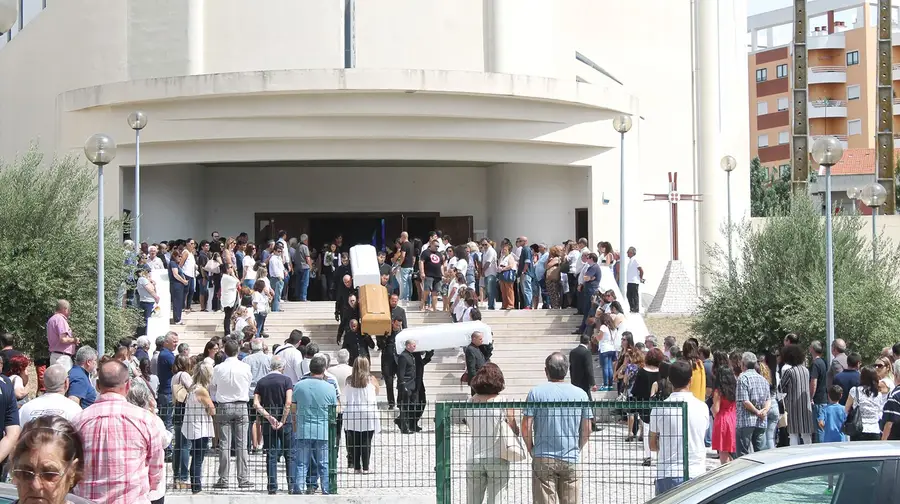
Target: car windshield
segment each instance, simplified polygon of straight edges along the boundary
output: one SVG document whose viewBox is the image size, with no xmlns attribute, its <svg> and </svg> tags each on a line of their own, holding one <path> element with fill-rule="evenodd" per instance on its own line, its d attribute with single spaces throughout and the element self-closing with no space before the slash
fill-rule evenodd
<svg viewBox="0 0 900 504">
<path fill-rule="evenodd" d="M 693 479 L 664 494 L 658 496 L 646 503 L 649 504 L 667 504 L 681 502 L 687 496 L 704 490 L 718 483 L 732 475 L 758 465 L 760 463 L 751 460 L 739 458 L 717 468 L 695 479 Z"/>
</svg>

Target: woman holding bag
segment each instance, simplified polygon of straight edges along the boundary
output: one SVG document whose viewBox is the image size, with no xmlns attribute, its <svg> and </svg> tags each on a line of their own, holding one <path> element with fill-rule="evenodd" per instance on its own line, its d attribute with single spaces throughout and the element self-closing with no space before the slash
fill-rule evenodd
<svg viewBox="0 0 900 504">
<path fill-rule="evenodd" d="M 513 410 L 485 407 L 466 409 L 465 420 L 471 432 L 473 440 L 467 457 L 466 474 L 466 491 L 468 504 L 481 504 L 487 494 L 487 504 L 503 503 L 505 491 L 509 481 L 510 454 L 504 445 L 509 441 L 507 437 L 511 433 L 517 440 L 521 439 Z M 505 381 L 501 370 L 496 364 L 488 362 L 475 374 L 470 383 L 474 396 L 470 399 L 471 403 L 502 402 L 506 399 L 499 395 L 505 388 Z"/>
<path fill-rule="evenodd" d="M 561 259 L 563 251 L 561 246 L 553 246 L 549 252 L 549 258 L 546 264 L 545 275 L 545 283 L 547 290 L 551 309 L 560 309 L 562 296 L 562 282 L 566 274 L 561 269 Z"/>
<path fill-rule="evenodd" d="M 516 258 L 511 253 L 511 248 L 508 243 L 504 243 L 501 248 L 501 260 L 498 262 L 500 274 L 499 276 L 503 310 L 512 310 L 515 304 L 514 295 L 515 277 L 517 266 Z"/>
</svg>

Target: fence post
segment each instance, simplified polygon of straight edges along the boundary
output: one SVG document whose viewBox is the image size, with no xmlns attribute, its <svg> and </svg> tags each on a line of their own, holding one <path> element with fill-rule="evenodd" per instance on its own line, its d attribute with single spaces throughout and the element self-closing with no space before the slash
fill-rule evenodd
<svg viewBox="0 0 900 504">
<path fill-rule="evenodd" d="M 450 420 L 452 408 L 450 403 L 439 402 L 435 403 L 435 460 L 436 504 L 451 504 L 451 468 L 450 464 L 451 442 L 450 436 L 451 432 Z"/>
<path fill-rule="evenodd" d="M 339 449 L 337 445 L 337 422 L 336 405 L 329 406 L 328 427 L 328 453 L 329 493 L 333 495 L 337 493 L 338 486 L 337 481 L 337 462 Z"/>
<path fill-rule="evenodd" d="M 689 460 L 688 415 L 688 404 L 682 401 L 681 406 L 682 427 L 683 457 L 683 481 L 685 482 L 689 480 Z"/>
</svg>

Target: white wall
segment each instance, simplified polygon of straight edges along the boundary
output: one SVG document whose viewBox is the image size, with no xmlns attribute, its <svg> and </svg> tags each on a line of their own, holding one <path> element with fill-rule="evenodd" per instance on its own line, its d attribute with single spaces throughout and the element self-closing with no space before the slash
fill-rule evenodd
<svg viewBox="0 0 900 504">
<path fill-rule="evenodd" d="M 550 2 L 543 0 L 484 0 L 486 14 L 485 35 L 488 42 L 488 72 L 542 76 L 564 79 L 574 79 L 571 62 L 575 60 L 575 32 L 572 28 L 574 18 L 578 16 L 574 2 L 569 0 Z"/>
<path fill-rule="evenodd" d="M 142 166 L 141 175 L 141 241 L 156 242 L 173 238 L 204 237 L 210 235 L 205 224 L 207 203 L 217 195 L 206 190 L 205 169 L 197 166 L 177 165 L 179 166 Z M 134 210 L 134 173 L 132 167 L 122 168 L 123 208 Z M 249 221 L 254 217 L 251 213 Z"/>
<path fill-rule="evenodd" d="M 488 225 L 488 236 L 497 241 L 505 237 L 527 236 L 531 243 L 545 242 L 549 244 L 560 243 L 565 240 L 575 238 L 575 208 L 589 208 L 590 179 L 588 167 L 566 167 L 514 164 L 494 165 L 488 169 L 489 212 Z"/>
</svg>

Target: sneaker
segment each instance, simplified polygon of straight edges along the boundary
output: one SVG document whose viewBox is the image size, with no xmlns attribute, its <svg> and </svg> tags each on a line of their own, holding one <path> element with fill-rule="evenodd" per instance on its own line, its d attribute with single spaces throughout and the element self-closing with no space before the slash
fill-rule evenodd
<svg viewBox="0 0 900 504">
<path fill-rule="evenodd" d="M 213 488 L 218 489 L 227 489 L 228 487 L 228 483 L 220 480 L 216 482 L 213 486 Z"/>
<path fill-rule="evenodd" d="M 649 458 L 644 458 L 642 462 L 642 466 L 646 467 L 650 467 L 651 465 L 651 458 L 647 457 Z"/>
<path fill-rule="evenodd" d="M 244 482 L 239 482 L 238 487 L 242 489 L 249 489 L 254 488 L 255 484 L 249 481 L 242 481 Z"/>
</svg>

